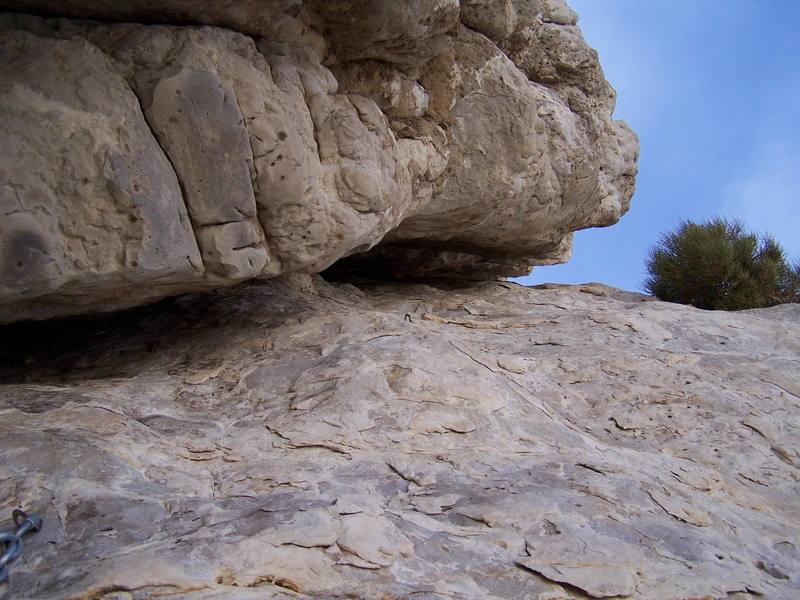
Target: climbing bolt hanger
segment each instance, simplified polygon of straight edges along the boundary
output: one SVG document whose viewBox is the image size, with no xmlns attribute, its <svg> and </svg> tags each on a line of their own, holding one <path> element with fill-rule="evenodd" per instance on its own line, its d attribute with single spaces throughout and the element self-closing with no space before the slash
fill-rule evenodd
<svg viewBox="0 0 800 600">
<path fill-rule="evenodd" d="M 21 555 L 23 551 L 23 546 L 22 537 L 27 533 L 31 531 L 37 531 L 42 527 L 43 521 L 42 517 L 37 513 L 28 514 L 21 510 L 14 510 L 12 514 L 14 523 L 16 527 L 15 531 L 0 532 L 0 541 L 5 546 L 1 546 L 3 550 L 0 560 L 0 584 L 8 580 L 9 574 L 8 570 L 11 564 L 15 562 Z"/>
</svg>

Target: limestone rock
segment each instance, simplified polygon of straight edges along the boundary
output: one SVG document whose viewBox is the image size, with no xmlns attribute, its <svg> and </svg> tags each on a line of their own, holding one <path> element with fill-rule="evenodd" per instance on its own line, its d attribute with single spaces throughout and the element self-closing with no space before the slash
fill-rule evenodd
<svg viewBox="0 0 800 600">
<path fill-rule="evenodd" d="M 185 290 L 203 275 L 202 262 L 174 171 L 149 129 L 136 98 L 105 54 L 84 39 L 44 39 L 24 31 L 4 29 L 1 37 L 3 86 L 0 92 L 0 110 L 3 114 L 0 207 L 0 296 L 4 321 L 28 315 L 28 303 L 41 297 L 41 303 L 75 304 L 78 311 L 103 289 L 114 288 L 117 294 L 139 287 L 144 297 L 162 295 L 179 282 Z M 67 81 L 63 75 L 67 71 L 73 76 Z"/>
<path fill-rule="evenodd" d="M 6 84 L 0 92 L 0 175 L 0 323 L 119 308 L 177 294 L 294 273 L 318 273 L 350 256 L 343 268 L 407 277 L 431 274 L 476 279 L 525 273 L 534 265 L 567 260 L 573 230 L 614 223 L 627 210 L 633 190 L 639 144 L 626 125 L 612 120 L 614 94 L 576 25 L 577 17 L 561 0 L 394 0 L 247 0 L 242 2 L 125 0 L 121 2 L 0 0 L 1 70 Z"/>
<path fill-rule="evenodd" d="M 499 2 L 492 0 L 464 0 L 461 4 L 461 10 L 460 14 L 462 23 L 466 26 L 476 30 L 495 42 L 503 40 L 515 31 L 517 23 L 517 13 L 513 0 L 506 0 Z"/>
<path fill-rule="evenodd" d="M 8 599 L 255 598 L 645 598 L 796 597 L 800 584 L 800 506 L 797 502 L 800 426 L 800 305 L 732 313 L 706 312 L 599 285 L 527 288 L 505 283 L 485 283 L 462 289 L 362 283 L 358 287 L 297 276 L 180 298 L 102 318 L 5 326 L 0 336 L 22 342 L 0 348 L 0 519 L 17 506 L 45 512 L 45 529 L 26 539 L 25 553 L 0 596 Z"/>
</svg>

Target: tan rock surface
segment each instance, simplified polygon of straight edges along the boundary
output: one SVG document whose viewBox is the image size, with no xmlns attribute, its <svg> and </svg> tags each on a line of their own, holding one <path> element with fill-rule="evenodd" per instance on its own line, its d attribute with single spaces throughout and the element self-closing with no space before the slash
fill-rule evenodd
<svg viewBox="0 0 800 600">
<path fill-rule="evenodd" d="M 0 378 L 0 516 L 19 506 L 46 511 L 45 529 L 27 539 L 24 559 L 13 567 L 11 583 L 0 596 L 31 599 L 236 598 L 667 598 L 796 598 L 800 583 L 800 487 L 800 307 L 793 305 L 736 313 L 706 312 L 596 285 L 526 288 L 498 282 L 457 290 L 419 286 L 332 284 L 294 277 L 292 286 L 277 280 L 178 299 L 95 321 L 12 325 L 0 332 L 24 341 L 13 349 L 3 345 Z"/>
<path fill-rule="evenodd" d="M 562 261 L 569 257 L 572 230 L 615 223 L 630 205 L 639 143 L 625 124 L 611 120 L 615 96 L 568 7 L 557 0 L 424 0 L 205 2 L 130 0 L 115 2 L 0 0 L 0 9 L 70 17 L 49 20 L 13 12 L 0 15 L 2 89 L 0 99 L 0 322 L 120 308 L 175 294 L 288 273 L 318 273 L 349 255 L 356 255 L 347 267 L 403 277 L 431 274 L 477 278 L 523 273 L 533 265 Z"/>
</svg>

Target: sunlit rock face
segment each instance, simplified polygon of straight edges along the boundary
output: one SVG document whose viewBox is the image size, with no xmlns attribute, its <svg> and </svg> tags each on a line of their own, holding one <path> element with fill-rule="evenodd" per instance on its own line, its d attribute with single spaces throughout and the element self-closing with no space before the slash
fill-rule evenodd
<svg viewBox="0 0 800 600">
<path fill-rule="evenodd" d="M 2 337 L 21 341 L 0 348 L 0 520 L 18 506 L 45 511 L 45 528 L 26 538 L 24 559 L 14 564 L 4 598 L 117 600 L 412 599 L 438 600 L 760 598 L 796 600 L 800 582 L 798 475 L 800 455 L 800 304 L 743 312 L 703 311 L 597 285 L 526 288 L 504 282 L 484 282 L 462 290 L 404 283 L 333 284 L 294 274 L 291 288 L 283 279 L 190 295 L 122 314 L 62 323 L 18 323 L 0 330 Z"/>
<path fill-rule="evenodd" d="M 350 255 L 348 266 L 403 277 L 430 275 L 479 278 L 521 274 L 533 265 L 567 260 L 572 230 L 615 223 L 630 205 L 639 143 L 626 124 L 612 120 L 614 93 L 578 29 L 576 15 L 561 1 L 437 0 L 188 2 L 184 0 L 103 2 L 0 1 L 0 70 L 3 82 L 0 97 L 0 322 L 121 308 L 170 295 L 295 272 L 315 273 Z"/>
</svg>

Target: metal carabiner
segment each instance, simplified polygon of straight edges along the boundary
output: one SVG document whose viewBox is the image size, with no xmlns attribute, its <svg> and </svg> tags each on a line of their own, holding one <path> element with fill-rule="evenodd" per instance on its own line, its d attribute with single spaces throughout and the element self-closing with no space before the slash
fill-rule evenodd
<svg viewBox="0 0 800 600">
<path fill-rule="evenodd" d="M 16 527 L 16 531 L 0 532 L 0 541 L 4 546 L 4 550 L 0 558 L 0 583 L 7 581 L 9 576 L 9 566 L 17 560 L 22 554 L 24 548 L 22 538 L 27 532 L 40 530 L 43 524 L 43 518 L 37 513 L 28 514 L 21 510 L 16 509 L 12 513 L 13 520 Z"/>
</svg>

